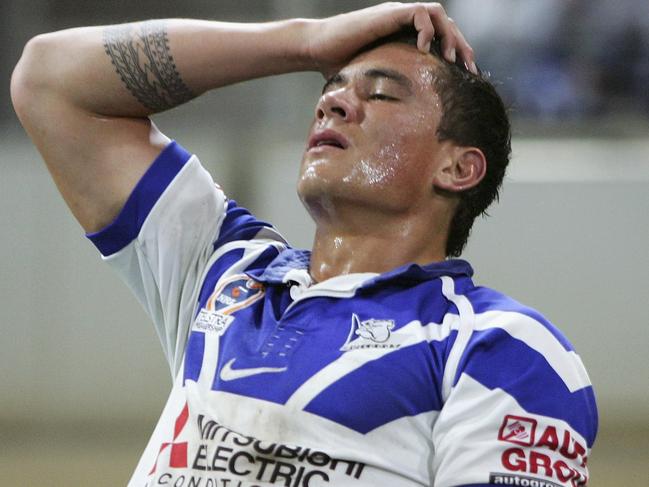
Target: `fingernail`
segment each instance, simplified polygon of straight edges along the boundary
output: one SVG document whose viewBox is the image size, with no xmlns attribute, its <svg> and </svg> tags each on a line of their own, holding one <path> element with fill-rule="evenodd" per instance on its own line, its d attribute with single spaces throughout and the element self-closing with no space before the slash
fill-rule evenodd
<svg viewBox="0 0 649 487">
<path fill-rule="evenodd" d="M 424 51 L 429 54 L 431 46 L 431 42 L 429 41 L 425 44 L 424 49 Z"/>
<path fill-rule="evenodd" d="M 450 62 L 455 63 L 456 61 L 456 52 L 454 48 L 449 52 L 449 53 L 448 57 L 450 61 Z"/>
<path fill-rule="evenodd" d="M 474 61 L 471 61 L 470 66 L 471 67 L 471 71 L 476 75 L 480 74 L 479 73 L 476 65 Z"/>
</svg>

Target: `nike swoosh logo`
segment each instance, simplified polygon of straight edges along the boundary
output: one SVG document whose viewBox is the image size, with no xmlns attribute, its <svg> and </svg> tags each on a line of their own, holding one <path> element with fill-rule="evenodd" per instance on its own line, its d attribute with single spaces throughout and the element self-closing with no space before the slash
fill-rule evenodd
<svg viewBox="0 0 649 487">
<path fill-rule="evenodd" d="M 232 369 L 232 365 L 236 359 L 232 359 L 221 368 L 220 377 L 223 381 L 230 381 L 265 373 L 277 373 L 286 371 L 288 367 L 262 367 L 238 369 Z"/>
</svg>

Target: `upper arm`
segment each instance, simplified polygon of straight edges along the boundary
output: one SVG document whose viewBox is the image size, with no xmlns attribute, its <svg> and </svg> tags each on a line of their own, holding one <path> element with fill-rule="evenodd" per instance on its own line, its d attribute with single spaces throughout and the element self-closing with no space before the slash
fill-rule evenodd
<svg viewBox="0 0 649 487">
<path fill-rule="evenodd" d="M 117 215 L 137 182 L 168 141 L 155 127 L 147 117 L 118 117 L 104 116 L 82 109 L 63 88 L 53 86 L 54 80 L 43 75 L 39 67 L 50 53 L 42 47 L 47 42 L 35 37 L 26 47 L 24 54 L 14 71 L 11 83 L 11 96 L 17 115 L 42 156 L 59 190 L 74 215 L 86 231 L 96 231 L 112 221 Z"/>
<path fill-rule="evenodd" d="M 99 230 L 115 218 L 137 182 L 168 141 L 147 118 L 129 118 L 107 117 L 87 113 L 53 93 L 31 93 L 29 102 L 21 105 L 14 100 L 19 117 L 43 158 L 60 192 L 75 217 L 87 232 Z"/>
</svg>

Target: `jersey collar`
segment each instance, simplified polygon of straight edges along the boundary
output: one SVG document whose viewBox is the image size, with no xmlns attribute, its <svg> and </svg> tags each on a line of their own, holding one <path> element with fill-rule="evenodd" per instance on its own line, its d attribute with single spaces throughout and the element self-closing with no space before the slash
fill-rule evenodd
<svg viewBox="0 0 649 487">
<path fill-rule="evenodd" d="M 341 279 L 344 276 L 338 276 L 316 284 L 323 287 L 329 280 L 333 284 L 337 282 L 353 283 L 354 288 L 362 287 L 366 288 L 389 283 L 413 284 L 424 281 L 435 279 L 442 276 L 459 277 L 472 277 L 473 269 L 467 261 L 460 259 L 450 259 L 445 261 L 422 265 L 411 263 L 404 265 L 382 274 L 368 273 L 350 274 Z M 250 277 L 262 283 L 280 285 L 286 283 L 289 272 L 295 273 L 296 270 L 308 271 L 310 262 L 311 251 L 289 248 L 281 252 L 266 268 L 247 272 Z"/>
</svg>

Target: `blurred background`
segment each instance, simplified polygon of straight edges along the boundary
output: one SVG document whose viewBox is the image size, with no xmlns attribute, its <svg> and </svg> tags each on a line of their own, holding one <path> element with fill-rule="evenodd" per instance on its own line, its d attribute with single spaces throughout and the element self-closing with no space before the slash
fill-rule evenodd
<svg viewBox="0 0 649 487">
<path fill-rule="evenodd" d="M 647 353 L 649 342 L 649 2 L 645 0 L 458 0 L 443 2 L 477 52 L 478 64 L 491 75 L 511 109 L 514 131 L 512 164 L 498 205 L 490 211 L 492 217 L 478 222 L 464 257 L 473 262 L 477 282 L 495 288 L 539 309 L 563 330 L 576 347 L 590 373 L 599 400 L 601 428 L 591 459 L 592 487 L 649 486 L 649 377 Z M 264 21 L 292 17 L 321 17 L 376 3 L 367 1 L 227 0 L 150 1 L 4 0 L 0 4 L 0 78 L 4 87 L 0 95 L 0 337 L 0 486 L 125 486 L 162 408 L 172 381 L 152 325 L 117 277 L 105 267 L 60 198 L 38 154 L 18 123 L 9 99 L 9 78 L 25 43 L 37 33 L 84 25 L 95 25 L 164 17 L 187 17 L 237 21 Z M 277 226 L 295 246 L 310 247 L 313 227 L 293 191 L 307 129 L 323 80 L 313 72 L 242 83 L 209 94 L 155 118 L 161 129 L 197 155 L 231 196 Z"/>
</svg>

